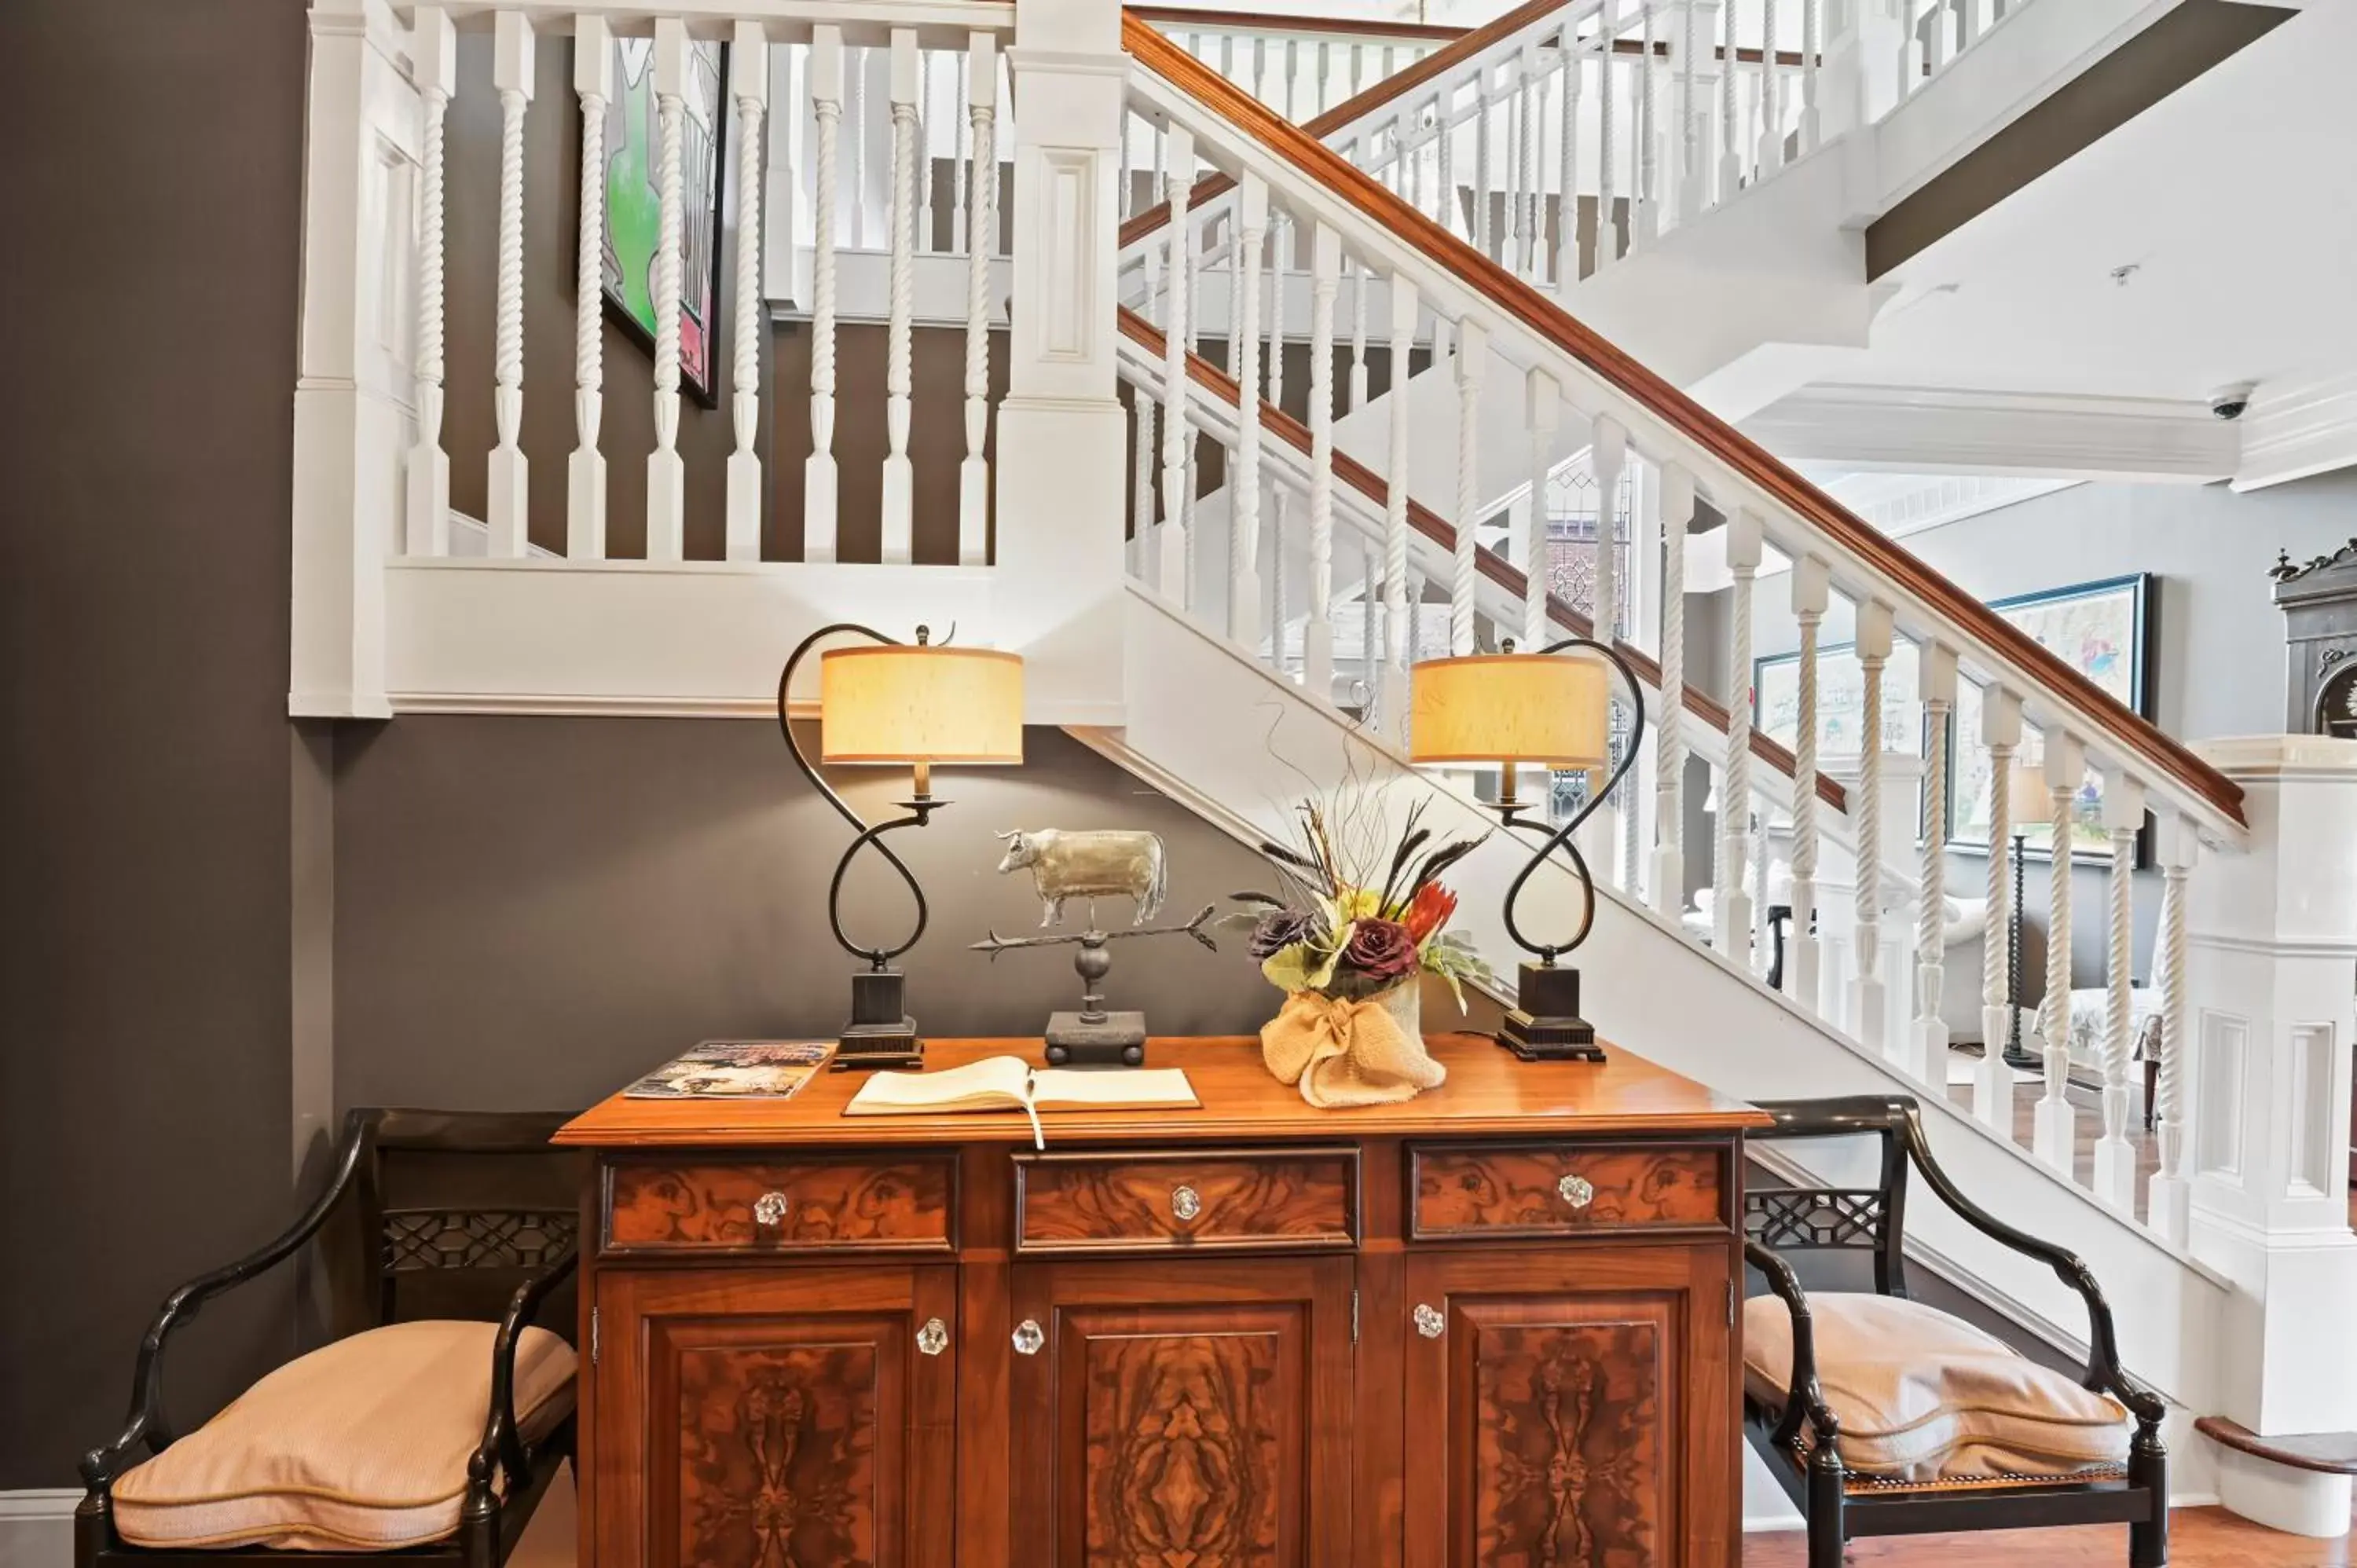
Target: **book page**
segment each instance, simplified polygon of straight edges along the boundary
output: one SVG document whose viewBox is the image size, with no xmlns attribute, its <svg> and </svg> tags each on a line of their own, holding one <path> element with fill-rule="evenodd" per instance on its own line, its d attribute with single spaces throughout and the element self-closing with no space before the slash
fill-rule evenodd
<svg viewBox="0 0 2357 1568">
<path fill-rule="evenodd" d="M 1092 1070 L 1041 1069 L 1031 1073 L 1032 1101 L 1041 1109 L 1105 1109 L 1200 1106 L 1183 1069 Z"/>
<path fill-rule="evenodd" d="M 1030 1067 L 1018 1057 L 1006 1056 L 985 1058 L 959 1068 L 922 1072 L 878 1072 L 870 1076 L 845 1107 L 845 1114 L 918 1113 L 1019 1108 L 1026 1102 Z"/>
</svg>

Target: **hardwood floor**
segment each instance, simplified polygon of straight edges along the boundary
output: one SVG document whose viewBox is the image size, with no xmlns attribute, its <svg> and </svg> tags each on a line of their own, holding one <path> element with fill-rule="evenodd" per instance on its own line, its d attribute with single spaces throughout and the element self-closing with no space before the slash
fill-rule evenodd
<svg viewBox="0 0 2357 1568">
<path fill-rule="evenodd" d="M 1879 1564 L 1899 1568 L 2125 1568 L 2127 1559 L 2127 1527 L 2112 1526 L 1867 1540 L 1851 1543 L 1847 1562 L 1860 1568 Z M 2345 1568 L 2352 1563 L 2349 1540 L 2319 1541 L 2270 1531 L 2219 1509 L 2179 1509 L 2172 1519 L 2171 1568 Z M 1806 1560 L 1804 1537 L 1797 1531 L 1745 1537 L 1741 1561 L 1744 1568 L 1802 1568 Z"/>
</svg>

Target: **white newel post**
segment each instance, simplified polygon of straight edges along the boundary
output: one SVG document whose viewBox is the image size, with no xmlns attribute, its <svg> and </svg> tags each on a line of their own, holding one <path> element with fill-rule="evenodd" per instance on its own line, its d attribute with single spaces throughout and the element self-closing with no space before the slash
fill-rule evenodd
<svg viewBox="0 0 2357 1568">
<path fill-rule="evenodd" d="M 1880 960 L 1885 860 L 1883 802 L 1886 752 L 1882 718 L 1884 679 L 1893 643 L 1893 610 L 1889 605 L 1870 600 L 1857 607 L 1856 650 L 1862 673 L 1862 751 L 1859 758 L 1857 855 L 1855 880 L 1855 963 L 1849 1011 L 1860 1042 L 1874 1050 L 1889 1055 L 1895 1043 L 1888 1028 L 1888 1003 Z"/>
<path fill-rule="evenodd" d="M 1920 892 L 1918 905 L 1916 1015 L 1913 1029 L 1914 1069 L 1920 1080 L 1945 1091 L 1949 1031 L 1940 1014 L 1944 987 L 1945 872 L 1949 717 L 1957 688 L 1957 650 L 1935 641 L 1920 650 L 1919 669 L 1926 741 L 1923 775 Z"/>
<path fill-rule="evenodd" d="M 2072 849 L 2076 795 L 2083 778 L 2084 754 L 2081 741 L 2056 729 L 2045 736 L 2044 773 L 2050 798 L 2050 890 L 2043 1014 L 2043 1093 L 2034 1112 L 2034 1150 L 2038 1157 L 2073 1179 L 2077 1113 L 2066 1097 L 2069 1067 L 2070 993 L 2072 977 Z"/>
<path fill-rule="evenodd" d="M 1826 38 L 1820 87 L 1820 121 L 1823 138 L 1829 141 L 1861 124 L 1877 122 L 1898 102 L 1898 81 L 1891 63 L 1900 52 L 1906 28 L 1899 15 L 1900 0 L 1852 0 L 1829 13 L 1835 20 Z"/>
<path fill-rule="evenodd" d="M 2019 697 L 1993 682 L 1983 689 L 1982 742 L 1989 753 L 1991 789 L 1989 847 L 1986 864 L 1986 912 L 1983 939 L 1983 1055 L 1975 1071 L 1973 1105 L 1975 1116 L 2009 1142 L 2014 1136 L 2016 1091 L 2012 1067 L 2004 1058 L 2018 999 L 2012 994 L 2008 960 L 2010 934 L 2019 912 L 2012 908 L 2008 779 L 2023 730 Z"/>
<path fill-rule="evenodd" d="M 2190 1004 L 2190 1083 L 2197 1083 L 2190 1244 L 2196 1258 L 2232 1279 L 2236 1292 L 2219 1338 L 2223 1413 L 2263 1436 L 2357 1429 L 2357 1246 L 2347 1219 L 2353 965 L 2357 965 L 2357 742 L 2307 736 L 2271 736 L 2204 742 L 2195 750 L 2244 790 L 2248 851 L 2211 855 L 2187 884 L 2186 988 Z M 2229 1509 L 2271 1527 L 2315 1536 L 2339 1536 L 2349 1528 L 2350 1477 L 2287 1469 L 2218 1449 L 2220 1498 Z"/>
<path fill-rule="evenodd" d="M 766 313 L 750 307 L 760 296 L 764 126 L 770 77 L 766 32 L 759 22 L 739 21 L 734 28 L 729 64 L 737 107 L 739 166 L 738 220 L 730 405 L 736 446 L 726 466 L 725 557 L 729 561 L 759 560 L 763 487 L 762 467 L 756 446 L 759 424 L 759 338 Z"/>
<path fill-rule="evenodd" d="M 359 0 L 315 0 L 310 14 L 310 83 L 307 120 L 299 368 L 295 392 L 289 707 L 292 716 L 387 718 L 384 664 L 384 576 L 388 558 L 402 546 L 404 453 L 409 453 L 408 483 L 439 519 L 439 549 L 433 530 L 408 542 L 416 553 L 447 553 L 447 466 L 438 463 L 437 435 L 423 423 L 427 385 L 423 278 L 417 322 L 399 318 L 392 305 L 405 296 L 402 270 L 422 261 L 426 243 L 412 244 L 411 218 L 422 143 L 438 133 L 441 104 L 449 93 L 449 23 L 435 11 L 415 86 L 398 64 L 409 47 L 382 7 Z M 440 257 L 438 205 L 428 209 L 434 257 Z M 439 407 L 438 285 L 433 388 Z M 406 400 L 414 386 L 421 395 L 415 431 Z"/>
<path fill-rule="evenodd" d="M 576 248 L 576 446 L 567 464 L 567 559 L 600 560 L 606 553 L 606 463 L 598 446 L 602 412 L 602 259 L 606 173 L 606 117 L 612 92 L 612 50 L 608 23 L 598 16 L 576 17 L 574 45 L 575 84 L 582 114 L 581 183 Z"/>
<path fill-rule="evenodd" d="M 811 396 L 812 449 L 805 461 L 803 562 L 833 562 L 836 559 L 838 533 L 838 472 L 832 445 L 837 378 L 836 296 L 836 240 L 839 170 L 839 131 L 844 107 L 843 47 L 840 28 L 823 25 L 813 27 L 807 70 L 813 124 Z"/>
<path fill-rule="evenodd" d="M 1039 723 L 1119 723 L 1124 715 L 1123 628 L 1125 591 L 1123 564 L 1124 413 L 1118 398 L 1114 275 L 1117 217 L 1115 194 L 1129 59 L 1120 48 L 1120 9 L 1114 0 L 1017 0 L 1013 95 L 1022 113 L 1014 164 L 1014 230 L 1007 392 L 999 408 L 996 515 L 1001 520 L 995 569 L 1019 590 L 1000 595 L 999 645 L 1026 655 L 1028 716 Z M 1171 383 L 1170 426 L 1183 436 L 1184 364 Z M 1183 341 L 1186 327 L 1175 296 L 1168 331 Z M 1183 175 L 1192 165 L 1174 145 L 1172 160 Z M 1174 237 L 1193 227 L 1174 212 Z"/>
<path fill-rule="evenodd" d="M 688 44 L 683 23 L 674 18 L 657 18 L 651 67 L 658 113 L 658 162 L 659 235 L 654 271 L 653 414 L 657 444 L 647 458 L 646 559 L 652 562 L 675 562 L 683 558 L 684 468 L 676 443 L 680 419 L 681 328 L 683 289 L 684 199 L 683 166 Z"/>
<path fill-rule="evenodd" d="M 448 459 L 440 444 L 445 396 L 446 110 L 456 90 L 456 27 L 439 6 L 418 9 L 414 25 L 412 75 L 422 103 L 422 148 L 416 255 L 417 322 L 414 355 L 416 437 L 406 462 L 405 550 L 411 555 L 445 556 L 449 553 Z M 341 171 L 350 178 L 365 149 L 366 109 L 359 66 L 317 58 L 317 39 L 363 37 L 362 6 L 354 0 L 344 16 L 345 5 L 315 5 L 312 13 L 315 55 L 310 100 L 315 134 L 327 112 L 339 109 L 333 128 L 345 142 L 354 166 Z M 319 242 L 350 248 L 354 235 L 307 233 L 306 347 L 308 350 L 308 303 L 319 285 Z M 357 275 L 332 285 L 339 295 L 359 288 Z M 319 153 L 315 140 L 310 184 L 319 184 Z M 350 252 L 354 274 L 365 249 Z M 348 190 L 338 206 L 350 209 L 354 196 Z M 370 40 L 382 59 L 383 40 Z"/>
</svg>

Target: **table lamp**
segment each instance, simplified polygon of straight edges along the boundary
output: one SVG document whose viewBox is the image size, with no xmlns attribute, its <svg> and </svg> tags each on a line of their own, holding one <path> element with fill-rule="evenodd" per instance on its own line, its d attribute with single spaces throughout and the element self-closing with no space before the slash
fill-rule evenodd
<svg viewBox="0 0 2357 1568">
<path fill-rule="evenodd" d="M 2007 997 L 2008 1030 L 2002 1055 L 2008 1066 L 2019 1069 L 2042 1070 L 2042 1058 L 2023 1048 L 2020 1035 L 2020 981 L 2027 829 L 2030 824 L 2050 822 L 2052 806 L 2041 757 L 2018 757 L 2010 767 L 2005 783 L 2012 837 L 2013 893 L 2007 935 Z M 1994 1044 L 1984 1044 L 1985 1052 Z"/>
<path fill-rule="evenodd" d="M 1600 768 L 1609 761 L 1610 703 L 1607 665 L 1618 672 L 1629 689 L 1632 719 L 1621 761 L 1572 817 L 1551 833 L 1509 886 L 1503 914 L 1509 936 L 1538 961 L 1520 964 L 1517 999 L 1496 1039 L 1523 1060 L 1604 1060 L 1593 1026 L 1579 1015 L 1579 972 L 1555 961 L 1585 941 L 1594 920 L 1595 893 L 1591 875 L 1572 836 L 1632 768 L 1644 730 L 1642 695 L 1632 670 L 1610 647 L 1590 639 L 1574 637 L 1531 653 L 1518 653 L 1510 639 L 1495 655 L 1471 655 L 1417 662 L 1412 670 L 1410 757 L 1416 764 L 1485 764 L 1501 768 L 1500 797 L 1490 804 L 1505 826 L 1514 826 L 1526 807 L 1516 793 L 1516 768 L 1524 764 L 1554 768 Z M 1534 942 L 1520 929 L 1514 909 L 1523 889 L 1538 866 L 1558 849 L 1567 852 L 1583 890 L 1586 904 L 1577 930 L 1565 942 Z M 1575 650 L 1598 657 L 1563 656 Z"/>
<path fill-rule="evenodd" d="M 1022 760 L 1022 660 L 1013 653 L 931 644 L 928 628 L 918 627 L 914 645 L 903 645 L 861 624 L 838 623 L 814 632 L 794 650 L 780 677 L 779 724 L 798 768 L 857 834 L 838 861 L 829 887 L 828 914 L 834 936 L 845 951 L 869 964 L 854 975 L 852 1017 L 840 1035 L 837 1069 L 920 1066 L 923 1046 L 905 1004 L 904 975 L 891 961 L 915 946 L 927 924 L 927 905 L 919 881 L 882 837 L 898 828 L 924 825 L 933 811 L 950 803 L 931 792 L 933 765 L 1019 764 Z M 822 639 L 863 636 L 877 646 L 830 648 L 820 661 L 820 760 L 830 765 L 899 765 L 913 768 L 911 798 L 895 803 L 908 814 L 870 825 L 823 779 L 788 722 L 789 693 L 797 667 Z M 846 935 L 839 914 L 842 886 L 854 857 L 871 845 L 905 882 L 916 905 L 913 929 L 896 945 L 862 945 Z"/>
</svg>

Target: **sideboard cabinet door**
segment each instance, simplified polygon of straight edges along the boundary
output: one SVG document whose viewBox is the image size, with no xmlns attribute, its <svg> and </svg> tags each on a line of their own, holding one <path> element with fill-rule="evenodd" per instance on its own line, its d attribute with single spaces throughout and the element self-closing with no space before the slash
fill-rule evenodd
<svg viewBox="0 0 2357 1568">
<path fill-rule="evenodd" d="M 1188 1564 L 1191 1568 L 1342 1568 L 1351 1562 L 1351 1455 L 1352 1406 L 1352 1263 L 1345 1259 L 1235 1262 L 1206 1260 L 1025 1264 L 1013 1269 L 1010 1391 L 1013 1562 L 1028 1568 L 1100 1568 L 1113 1564 Z"/>
<path fill-rule="evenodd" d="M 614 1568 L 761 1568 L 779 1563 L 827 1563 L 832 1568 L 951 1568 L 951 1511 L 939 1506 L 942 1479 L 954 1474 L 956 1276 L 953 1265 L 792 1270 L 606 1271 L 599 1281 L 598 1409 L 643 1412 L 643 1419 L 597 1422 L 594 1487 L 597 1563 Z"/>
<path fill-rule="evenodd" d="M 1404 1512 L 1409 1568 L 1476 1568 L 1556 1563 L 1591 1568 L 1727 1568 L 1735 1560 L 1741 1478 L 1734 1433 L 1727 1244 L 1415 1254 L 1406 1262 L 1405 1320 L 1387 1330 L 1404 1337 L 1406 1437 Z M 1724 1407 L 1717 1421 L 1699 1412 Z"/>
</svg>

